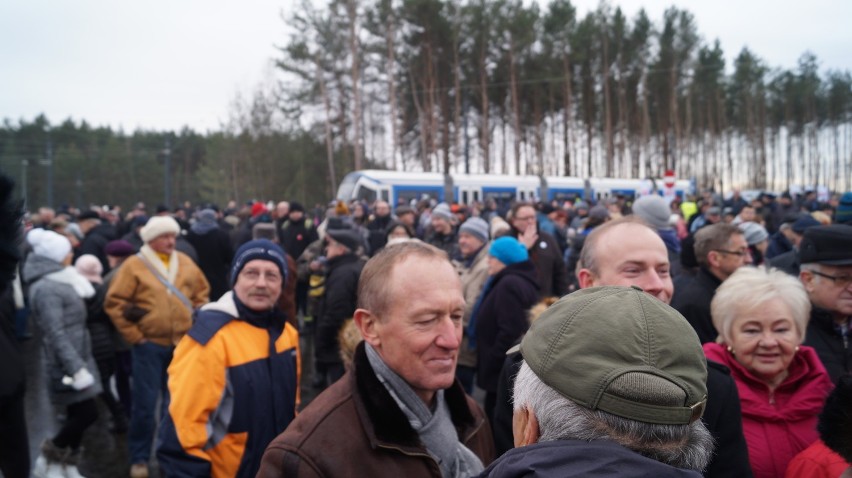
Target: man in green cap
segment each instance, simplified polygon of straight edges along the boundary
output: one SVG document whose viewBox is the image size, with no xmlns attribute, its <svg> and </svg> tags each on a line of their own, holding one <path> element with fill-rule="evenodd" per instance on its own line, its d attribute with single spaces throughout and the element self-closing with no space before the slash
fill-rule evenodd
<svg viewBox="0 0 852 478">
<path fill-rule="evenodd" d="M 513 429 L 516 448 L 507 452 L 480 475 L 492 477 L 525 476 L 534 469 L 536 476 L 578 477 L 583 476 L 620 476 L 699 477 L 712 455 L 713 439 L 700 419 L 707 400 L 706 363 L 697 335 L 677 311 L 638 288 L 609 286 L 585 289 L 563 297 L 544 312 L 532 325 L 519 347 L 524 360 L 515 383 Z"/>
</svg>

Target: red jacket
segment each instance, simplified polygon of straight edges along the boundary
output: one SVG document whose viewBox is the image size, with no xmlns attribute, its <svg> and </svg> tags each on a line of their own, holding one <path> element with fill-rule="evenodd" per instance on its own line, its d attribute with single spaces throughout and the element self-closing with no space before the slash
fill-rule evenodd
<svg viewBox="0 0 852 478">
<path fill-rule="evenodd" d="M 755 478 L 782 478 L 792 458 L 818 439 L 816 428 L 817 418 L 826 397 L 834 386 L 814 349 L 802 345 L 789 365 L 787 378 L 771 393 L 767 385 L 753 375 L 737 361 L 724 345 L 706 342 L 704 349 L 706 356 L 730 368 L 739 393 L 743 418 L 743 429 L 749 452 L 749 458 Z"/>
<path fill-rule="evenodd" d="M 847 463 L 842 457 L 830 449 L 820 440 L 819 440 L 797 455 L 790 463 L 787 469 L 786 478 L 835 478 L 840 477 L 847 468 L 852 467 L 852 464 Z"/>
</svg>

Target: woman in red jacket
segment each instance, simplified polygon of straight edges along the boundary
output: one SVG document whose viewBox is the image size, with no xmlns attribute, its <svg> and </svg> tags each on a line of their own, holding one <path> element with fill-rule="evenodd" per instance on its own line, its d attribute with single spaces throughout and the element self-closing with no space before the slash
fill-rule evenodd
<svg viewBox="0 0 852 478">
<path fill-rule="evenodd" d="M 728 366 L 738 387 L 743 417 L 743 430 L 748 445 L 750 462 L 755 478 L 783 477 L 788 464 L 795 455 L 817 440 L 816 421 L 826 396 L 834 386 L 813 348 L 801 345 L 810 311 L 810 304 L 807 294 L 799 281 L 781 271 L 743 266 L 718 288 L 711 304 L 713 323 L 719 334 L 718 342 L 703 345 L 707 357 Z"/>
</svg>

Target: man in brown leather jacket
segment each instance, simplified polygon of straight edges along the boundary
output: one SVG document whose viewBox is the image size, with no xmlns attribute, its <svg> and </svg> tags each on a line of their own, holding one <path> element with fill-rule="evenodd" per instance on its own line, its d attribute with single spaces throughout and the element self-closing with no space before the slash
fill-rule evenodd
<svg viewBox="0 0 852 478">
<path fill-rule="evenodd" d="M 356 349 L 353 369 L 314 400 L 266 450 L 258 477 L 348 477 L 377 476 L 431 477 L 476 475 L 494 459 L 494 447 L 489 426 L 483 412 L 455 380 L 455 371 L 462 334 L 462 320 L 465 304 L 458 277 L 444 252 L 420 242 L 407 242 L 387 247 L 368 262 L 361 275 L 358 288 L 358 307 L 353 318 L 365 340 Z"/>
</svg>

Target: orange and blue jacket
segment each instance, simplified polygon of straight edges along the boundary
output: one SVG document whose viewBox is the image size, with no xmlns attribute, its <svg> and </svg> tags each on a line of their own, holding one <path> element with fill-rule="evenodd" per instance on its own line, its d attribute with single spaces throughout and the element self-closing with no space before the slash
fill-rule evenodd
<svg viewBox="0 0 852 478">
<path fill-rule="evenodd" d="M 297 330 L 287 323 L 280 331 L 260 328 L 238 318 L 236 306 L 229 291 L 217 302 L 204 306 L 197 314 L 193 325 L 176 348 L 168 372 L 169 406 L 160 428 L 157 457 L 166 477 L 229 477 L 256 476 L 265 447 L 294 419 L 299 397 L 300 362 Z"/>
</svg>

